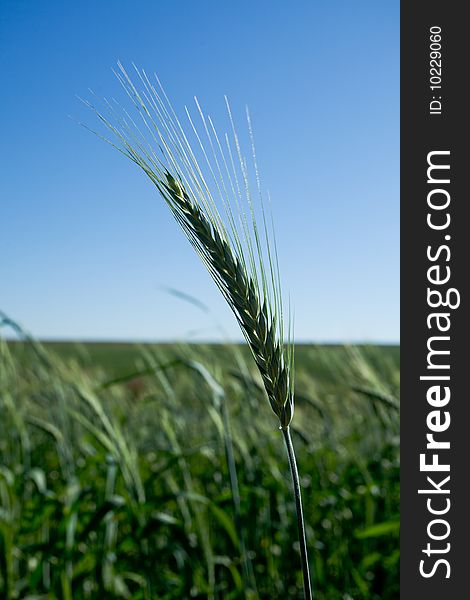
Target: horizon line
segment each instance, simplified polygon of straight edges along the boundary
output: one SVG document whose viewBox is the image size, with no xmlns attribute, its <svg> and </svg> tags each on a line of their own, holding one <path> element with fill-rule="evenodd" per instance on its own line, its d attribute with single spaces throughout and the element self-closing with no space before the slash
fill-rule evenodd
<svg viewBox="0 0 470 600">
<path fill-rule="evenodd" d="M 176 344 L 211 345 L 244 345 L 247 343 L 242 339 L 238 340 L 190 339 L 143 340 L 135 339 L 103 338 L 63 338 L 59 337 L 47 338 L 33 337 L 34 341 L 44 344 L 66 343 L 71 344 L 96 344 L 121 345 L 125 344 L 130 345 L 169 345 Z M 400 346 L 400 340 L 315 340 L 302 339 L 294 341 L 294 345 L 340 345 L 344 346 L 353 345 Z M 19 338 L 16 336 L 3 336 L 3 339 L 8 342 L 23 343 L 29 341 L 26 339 Z"/>
</svg>

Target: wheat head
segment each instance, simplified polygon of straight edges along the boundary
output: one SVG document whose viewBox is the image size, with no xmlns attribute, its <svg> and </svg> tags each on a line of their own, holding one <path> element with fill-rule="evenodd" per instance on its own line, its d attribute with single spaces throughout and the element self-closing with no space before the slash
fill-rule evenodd
<svg viewBox="0 0 470 600">
<path fill-rule="evenodd" d="M 282 429 L 286 429 L 292 420 L 294 407 L 294 387 L 293 374 L 294 360 L 292 338 L 285 341 L 279 271 L 273 233 L 267 226 L 262 199 L 250 120 L 248 116 L 252 154 L 261 202 L 261 229 L 257 224 L 256 208 L 250 191 L 247 162 L 242 155 L 239 141 L 228 102 L 227 106 L 233 137 L 219 138 L 210 118 L 205 116 L 195 100 L 202 122 L 203 136 L 198 132 L 188 111 L 189 124 L 199 147 L 200 160 L 158 80 L 153 84 L 144 72 L 136 70 L 142 89 L 137 89 L 120 63 L 116 74 L 138 114 L 137 121 L 120 105 L 105 101 L 106 112 L 87 102 L 113 136 L 101 136 L 139 166 L 155 185 L 228 303 L 250 348 L 263 382 L 272 409 L 277 416 Z M 219 209 L 222 204 L 225 211 L 225 222 Z M 207 139 L 206 146 L 201 142 L 204 134 Z"/>
</svg>

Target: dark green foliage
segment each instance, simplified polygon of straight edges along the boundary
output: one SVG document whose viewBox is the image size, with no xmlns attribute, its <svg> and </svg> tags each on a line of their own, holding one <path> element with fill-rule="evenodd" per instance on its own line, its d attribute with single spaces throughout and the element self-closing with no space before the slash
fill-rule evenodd
<svg viewBox="0 0 470 600">
<path fill-rule="evenodd" d="M 0 598 L 13 599 L 85 598 L 180 599 L 184 598 L 251 599 L 300 598 L 302 589 L 294 510 L 288 467 L 274 417 L 265 403 L 263 386 L 245 349 L 234 346 L 119 346 L 46 346 L 39 351 L 30 344 L 0 344 Z M 302 347 L 297 348 L 296 418 L 292 430 L 302 477 L 304 505 L 311 564 L 319 600 L 390 600 L 398 597 L 398 517 L 399 495 L 398 432 L 398 350 L 391 348 Z M 237 477 L 233 484 L 227 459 L 228 427 Z M 238 509 L 234 499 L 234 485 L 239 488 Z"/>
</svg>

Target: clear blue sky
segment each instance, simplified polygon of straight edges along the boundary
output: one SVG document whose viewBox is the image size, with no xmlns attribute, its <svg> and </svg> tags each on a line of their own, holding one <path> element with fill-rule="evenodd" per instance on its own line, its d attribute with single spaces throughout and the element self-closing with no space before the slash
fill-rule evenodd
<svg viewBox="0 0 470 600">
<path fill-rule="evenodd" d="M 122 94 L 111 70 L 119 59 L 158 73 L 178 111 L 196 95 L 216 118 L 222 114 L 224 93 L 239 112 L 248 104 L 252 114 L 263 181 L 271 193 L 284 283 L 295 309 L 296 338 L 301 341 L 397 341 L 399 336 L 399 1 L 302 0 L 290 3 L 273 0 L 225 2 L 201 0 L 129 1 L 0 0 L 1 133 L 0 150 L 0 308 L 40 338 L 164 340 L 220 338 L 215 323 L 219 322 L 230 337 L 241 338 L 230 311 L 152 186 L 135 166 L 75 123 L 68 115 L 93 124 L 94 118 L 75 97 L 86 96 L 90 87 L 101 97 Z M 199 299 L 210 308 L 210 315 L 164 291 L 162 286 L 178 289 Z"/>
</svg>

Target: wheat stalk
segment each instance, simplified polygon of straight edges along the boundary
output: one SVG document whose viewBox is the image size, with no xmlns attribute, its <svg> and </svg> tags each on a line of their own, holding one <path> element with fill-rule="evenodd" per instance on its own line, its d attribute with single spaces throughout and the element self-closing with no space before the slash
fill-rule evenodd
<svg viewBox="0 0 470 600">
<path fill-rule="evenodd" d="M 215 282 L 234 314 L 252 353 L 260 374 L 272 409 L 278 418 L 285 440 L 294 487 L 298 520 L 305 598 L 312 598 L 298 473 L 289 427 L 294 411 L 294 356 L 290 322 L 287 342 L 284 335 L 281 289 L 274 234 L 267 226 L 263 205 L 250 119 L 247 112 L 253 161 L 260 200 L 260 208 L 255 205 L 250 191 L 247 161 L 243 158 L 228 101 L 227 105 L 233 137 L 219 138 L 210 118 L 204 116 L 196 99 L 204 136 L 199 135 L 188 111 L 188 117 L 201 160 L 197 155 L 158 80 L 155 86 L 143 71 L 136 71 L 143 87 L 138 91 L 121 64 L 116 74 L 138 113 L 138 124 L 127 110 L 106 100 L 106 114 L 87 102 L 112 134 L 113 139 L 101 136 L 140 167 L 155 185 Z M 218 207 L 221 203 L 224 208 L 225 222 Z M 262 229 L 257 226 L 257 215 L 262 220 Z M 249 217 L 244 212 L 242 205 L 248 205 Z M 208 152 L 202 141 L 203 136 L 207 139 Z M 214 187 L 219 203 L 214 199 Z M 206 177 L 201 162 L 205 165 Z"/>
</svg>

